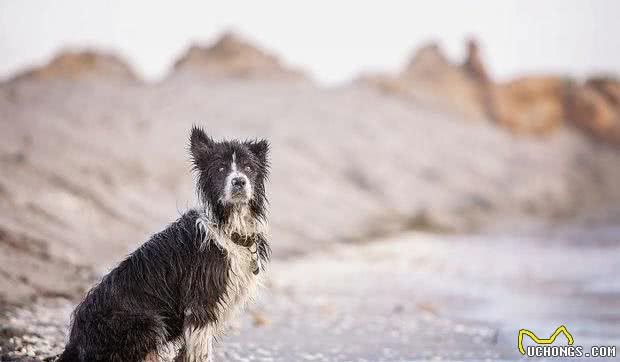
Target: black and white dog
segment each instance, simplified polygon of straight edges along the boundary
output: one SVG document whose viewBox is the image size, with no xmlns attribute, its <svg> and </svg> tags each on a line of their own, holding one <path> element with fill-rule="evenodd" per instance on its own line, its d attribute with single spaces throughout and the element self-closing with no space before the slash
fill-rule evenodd
<svg viewBox="0 0 620 362">
<path fill-rule="evenodd" d="M 197 179 L 197 190 L 201 206 L 187 212 L 164 230 L 154 235 L 108 274 L 92 289 L 74 311 L 69 340 L 58 361 L 71 362 L 91 362 L 98 361 L 121 362 L 158 361 L 172 343 L 180 349 L 175 361 L 212 361 L 212 342 L 223 330 L 228 322 L 252 296 L 263 274 L 265 265 L 270 256 L 270 249 L 265 236 L 266 216 L 266 199 L 264 186 L 268 173 L 268 142 L 264 140 L 215 142 L 198 127 L 193 127 L 190 138 L 190 150 Z"/>
</svg>

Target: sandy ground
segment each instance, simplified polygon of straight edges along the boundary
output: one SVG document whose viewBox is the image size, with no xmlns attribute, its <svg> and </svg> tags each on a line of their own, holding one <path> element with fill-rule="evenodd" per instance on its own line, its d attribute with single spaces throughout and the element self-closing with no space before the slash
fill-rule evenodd
<svg viewBox="0 0 620 362">
<path fill-rule="evenodd" d="M 358 246 L 337 246 L 328 251 L 287 261 L 275 261 L 269 271 L 270 278 L 257 303 L 251 306 L 216 347 L 218 361 L 401 361 L 434 360 L 520 360 L 516 342 L 519 328 L 527 328 L 542 336 L 550 335 L 559 325 L 565 325 L 573 335 L 576 345 L 615 345 L 620 337 L 617 311 L 620 306 L 620 286 L 617 281 L 620 270 L 619 225 L 585 225 L 558 228 L 554 231 L 530 229 L 519 234 L 491 233 L 456 236 L 419 233 L 410 233 Z M 14 349 L 17 342 L 22 348 L 17 354 L 31 353 L 38 354 L 54 353 L 62 344 L 62 333 L 73 304 L 61 299 L 48 299 L 28 308 L 16 310 L 6 320 L 12 330 L 22 330 L 24 336 L 4 345 L 4 349 Z"/>
</svg>

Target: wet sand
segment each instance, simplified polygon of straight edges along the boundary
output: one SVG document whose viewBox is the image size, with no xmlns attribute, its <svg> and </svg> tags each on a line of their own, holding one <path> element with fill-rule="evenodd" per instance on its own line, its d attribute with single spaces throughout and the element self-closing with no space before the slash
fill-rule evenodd
<svg viewBox="0 0 620 362">
<path fill-rule="evenodd" d="M 517 348 L 518 329 L 528 328 L 540 336 L 548 336 L 560 325 L 565 325 L 573 336 L 576 345 L 613 345 L 620 339 L 620 325 L 617 312 L 620 308 L 620 286 L 616 278 L 620 273 L 620 225 L 597 225 L 505 233 L 495 232 L 467 235 L 452 235 L 409 233 L 360 245 L 340 245 L 321 252 L 290 260 L 273 262 L 269 280 L 258 301 L 250 307 L 216 347 L 218 361 L 400 361 L 427 360 L 520 360 Z M 63 299 L 45 299 L 30 309 L 15 310 L 9 324 L 12 328 L 41 336 L 20 341 L 34 354 L 56 352 L 62 343 L 62 331 L 73 304 Z"/>
</svg>

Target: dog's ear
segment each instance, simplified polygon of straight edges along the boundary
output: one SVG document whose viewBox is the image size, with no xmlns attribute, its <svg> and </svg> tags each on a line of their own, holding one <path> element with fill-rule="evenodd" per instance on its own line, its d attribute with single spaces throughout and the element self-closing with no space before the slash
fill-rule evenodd
<svg viewBox="0 0 620 362">
<path fill-rule="evenodd" d="M 269 142 L 265 139 L 258 140 L 254 140 L 245 142 L 247 146 L 250 150 L 259 160 L 266 167 L 268 164 Z"/>
<path fill-rule="evenodd" d="M 192 157 L 195 162 L 204 158 L 210 151 L 214 145 L 214 141 L 199 127 L 194 125 L 192 128 L 190 138 L 190 152 Z"/>
</svg>

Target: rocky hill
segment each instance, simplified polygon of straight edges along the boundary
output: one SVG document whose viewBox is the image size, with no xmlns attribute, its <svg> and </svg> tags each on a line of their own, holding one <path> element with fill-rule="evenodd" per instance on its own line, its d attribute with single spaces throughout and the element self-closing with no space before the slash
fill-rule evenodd
<svg viewBox="0 0 620 362">
<path fill-rule="evenodd" d="M 205 47 L 196 45 L 191 47 L 175 63 L 173 73 L 188 73 L 214 76 L 247 77 L 270 79 L 303 80 L 305 76 L 299 71 L 286 68 L 277 57 L 268 53 L 249 43 L 233 33 L 226 33 L 215 44 Z"/>
<path fill-rule="evenodd" d="M 114 55 L 91 51 L 65 51 L 60 53 L 55 57 L 46 65 L 28 70 L 15 76 L 13 81 L 28 79 L 41 81 L 48 80 L 73 80 L 89 78 L 126 81 L 137 81 L 138 79 L 132 69 L 122 60 Z"/>
<path fill-rule="evenodd" d="M 469 119 L 483 119 L 486 115 L 483 97 L 483 91 L 477 79 L 465 72 L 461 66 L 453 64 L 447 59 L 437 44 L 432 43 L 422 47 L 417 51 L 404 69 L 398 75 L 385 75 L 379 74 L 362 76 L 359 81 L 364 84 L 370 84 L 389 94 L 393 94 L 444 111 L 451 112 Z"/>
<path fill-rule="evenodd" d="M 517 134 L 545 136 L 565 125 L 574 126 L 597 139 L 620 145 L 620 122 L 618 98 L 620 91 L 620 80 L 610 76 L 605 77 L 595 76 L 582 82 L 569 76 L 546 74 L 522 76 L 507 82 L 494 82 L 486 70 L 478 44 L 472 40 L 468 42 L 466 59 L 460 64 L 449 61 L 443 54 L 437 44 L 431 44 L 419 49 L 402 72 L 395 75 L 378 74 L 361 76 L 359 83 L 369 85 L 384 92 L 469 119 L 487 119 Z"/>
</svg>

